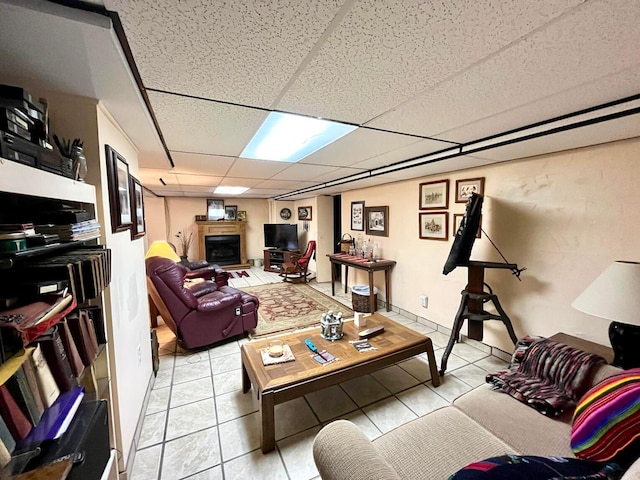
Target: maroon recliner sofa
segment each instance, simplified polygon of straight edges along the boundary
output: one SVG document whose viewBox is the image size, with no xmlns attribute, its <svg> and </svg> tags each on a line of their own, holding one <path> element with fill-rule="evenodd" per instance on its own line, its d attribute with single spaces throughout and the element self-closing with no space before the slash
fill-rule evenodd
<svg viewBox="0 0 640 480">
<path fill-rule="evenodd" d="M 228 286 L 219 287 L 212 281 L 205 281 L 186 288 L 184 284 L 187 272 L 186 268 L 172 260 L 160 257 L 151 257 L 145 260 L 147 276 L 148 293 L 166 324 L 174 333 L 182 347 L 189 349 L 203 347 L 233 336 L 243 334 L 257 326 L 259 301 L 257 297 Z"/>
</svg>

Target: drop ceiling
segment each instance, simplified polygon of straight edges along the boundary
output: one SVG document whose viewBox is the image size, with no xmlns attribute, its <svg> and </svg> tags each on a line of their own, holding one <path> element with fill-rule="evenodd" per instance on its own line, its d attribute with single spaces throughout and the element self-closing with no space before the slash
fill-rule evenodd
<svg viewBox="0 0 640 480">
<path fill-rule="evenodd" d="M 140 179 L 146 188 L 157 195 L 210 197 L 216 185 L 250 187 L 242 197 L 296 199 L 440 173 L 561 150 L 639 136 L 640 121 L 635 104 L 623 102 L 614 108 L 625 113 L 607 121 L 481 150 L 470 147 L 481 140 L 559 117 L 571 125 L 570 114 L 640 95 L 640 10 L 636 1 L 604 0 L 542 0 L 535 2 L 492 0 L 433 2 L 402 0 L 236 1 L 186 0 L 108 0 L 90 2 L 97 11 L 73 20 L 83 55 L 68 62 L 83 62 L 91 71 L 84 85 L 66 85 L 50 71 L 47 81 L 57 87 L 101 99 L 139 147 Z M 238 158 L 239 154 L 269 112 L 276 110 L 346 122 L 362 127 L 295 164 Z M 52 15 L 3 5 L 2 30 L 22 28 L 36 14 L 40 31 L 51 32 L 50 44 L 62 41 L 50 25 Z M 134 65 L 132 75 L 110 20 L 121 24 Z M 12 60 L 16 73 L 33 69 L 35 60 Z M 41 11 L 47 2 L 28 1 Z M 12 41 L 10 34 L 0 32 L 1 40 Z"/>
</svg>

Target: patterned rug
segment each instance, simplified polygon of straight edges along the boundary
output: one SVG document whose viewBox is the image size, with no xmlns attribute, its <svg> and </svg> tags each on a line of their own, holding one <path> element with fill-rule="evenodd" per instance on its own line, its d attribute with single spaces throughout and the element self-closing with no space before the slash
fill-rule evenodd
<svg viewBox="0 0 640 480">
<path fill-rule="evenodd" d="M 353 316 L 353 311 L 343 304 L 305 284 L 294 284 L 282 282 L 249 287 L 242 287 L 242 290 L 257 296 L 260 301 L 258 312 L 258 324 L 255 330 L 250 335 L 251 339 L 289 330 L 295 330 L 315 325 L 319 326 L 322 313 L 332 310 L 336 312 L 342 312 L 345 319 Z"/>
</svg>

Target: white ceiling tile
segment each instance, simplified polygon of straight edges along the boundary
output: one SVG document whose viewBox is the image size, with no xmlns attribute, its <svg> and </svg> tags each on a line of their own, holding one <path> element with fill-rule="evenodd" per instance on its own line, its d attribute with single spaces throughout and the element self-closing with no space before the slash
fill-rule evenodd
<svg viewBox="0 0 640 480">
<path fill-rule="evenodd" d="M 626 139 L 640 136 L 640 114 L 637 114 L 609 121 L 538 138 L 487 150 L 473 153 L 474 156 L 489 159 L 495 161 L 501 161 L 524 158 L 534 156 L 592 145 Z"/>
<path fill-rule="evenodd" d="M 180 173 L 203 174 L 207 175 L 222 176 L 226 175 L 230 168 L 236 160 L 235 157 L 226 157 L 217 155 L 199 154 L 180 152 L 171 152 L 175 167 L 173 172 Z"/>
<path fill-rule="evenodd" d="M 307 165 L 298 163 L 296 164 L 289 164 L 288 167 L 272 177 L 273 179 L 282 180 L 288 180 L 319 181 L 320 178 L 342 170 L 336 167 L 331 166 L 313 165 Z"/>
<path fill-rule="evenodd" d="M 263 111 L 220 103 L 155 92 L 149 92 L 149 98 L 169 150 L 218 155 L 239 155 L 264 120 L 267 114 Z"/>
<path fill-rule="evenodd" d="M 187 194 L 192 193 L 196 193 L 208 195 L 211 195 L 214 187 L 204 186 L 185 185 L 181 185 L 181 189 L 183 193 Z"/>
<path fill-rule="evenodd" d="M 431 140 L 422 140 L 400 148 L 396 149 L 387 153 L 353 164 L 353 167 L 367 170 L 386 166 L 395 163 L 451 148 L 455 145 L 454 144 Z"/>
<path fill-rule="evenodd" d="M 589 3 L 589 8 L 580 9 L 543 28 L 484 62 L 422 94 L 392 111 L 372 121 L 371 125 L 461 142 L 465 142 L 602 103 L 638 93 L 638 73 L 640 62 L 636 47 L 640 42 L 640 6 L 631 2 L 603 2 Z M 506 115 L 497 123 L 495 116 L 521 106 L 514 115 Z M 620 36 L 611 34 L 620 29 Z M 611 77 L 617 71 L 620 78 Z M 521 116 L 528 109 L 529 116 Z M 466 129 L 475 122 L 474 128 Z"/>
<path fill-rule="evenodd" d="M 252 187 L 261 183 L 262 179 L 251 178 L 231 177 L 225 177 L 220 183 L 220 185 L 225 186 L 235 186 L 248 187 Z"/>
<path fill-rule="evenodd" d="M 534 2 L 485 0 L 445 2 L 360 0 L 356 2 L 279 102 L 278 108 L 338 120 L 362 124 L 475 63 L 524 36 L 577 5 L 584 0 L 549 0 Z"/>
<path fill-rule="evenodd" d="M 224 177 L 218 176 L 203 175 L 193 174 L 176 174 L 176 177 L 181 185 L 184 186 L 188 185 L 195 186 L 213 187 L 219 185 Z"/>
<path fill-rule="evenodd" d="M 339 0 L 315 0 L 311 3 L 292 0 L 213 2 L 209 0 L 193 0 L 177 2 L 173 0 L 105 0 L 106 7 L 119 13 L 141 76 L 146 87 L 257 106 L 270 107 L 282 89 L 289 81 L 324 32 L 343 2 Z"/>
<path fill-rule="evenodd" d="M 227 175 L 235 177 L 258 178 L 271 178 L 279 172 L 287 168 L 290 164 L 285 162 L 262 160 L 258 160 L 242 158 L 237 158 L 227 173 Z"/>
<path fill-rule="evenodd" d="M 375 157 L 399 148 L 422 141 L 414 136 L 387 132 L 364 128 L 359 128 L 330 144 L 299 162 L 301 164 L 329 165 L 338 166 L 351 166 L 365 159 Z M 444 143 L 435 141 L 439 144 Z"/>
<path fill-rule="evenodd" d="M 281 189 L 286 190 L 304 188 L 315 184 L 315 182 L 292 181 L 284 180 L 276 180 L 270 179 L 261 182 L 256 186 L 260 188 L 273 189 Z"/>
</svg>

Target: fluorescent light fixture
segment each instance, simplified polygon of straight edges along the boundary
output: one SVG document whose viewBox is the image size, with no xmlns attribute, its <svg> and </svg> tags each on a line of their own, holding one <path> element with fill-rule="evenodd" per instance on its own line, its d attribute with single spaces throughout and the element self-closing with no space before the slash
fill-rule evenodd
<svg viewBox="0 0 640 480">
<path fill-rule="evenodd" d="M 271 112 L 242 152 L 240 157 L 254 159 L 290 162 L 296 162 L 333 142 L 356 129 L 358 127 L 321 119 L 277 112 Z"/>
<path fill-rule="evenodd" d="M 238 195 L 243 193 L 247 191 L 250 187 L 228 186 L 217 186 L 214 191 L 215 194 L 232 195 Z"/>
</svg>

